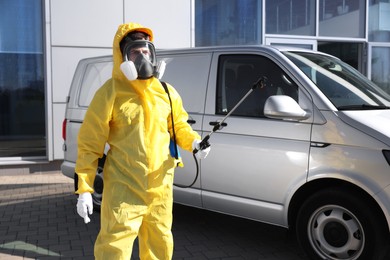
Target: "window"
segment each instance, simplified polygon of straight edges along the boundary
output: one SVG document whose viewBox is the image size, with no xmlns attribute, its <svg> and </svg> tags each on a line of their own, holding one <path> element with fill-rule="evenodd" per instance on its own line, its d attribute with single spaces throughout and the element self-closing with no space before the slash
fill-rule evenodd
<svg viewBox="0 0 390 260">
<path fill-rule="evenodd" d="M 42 4 L 42 0 L 13 0 L 11 1 L 0 1 L 0 157 L 25 157 L 46 156 L 45 105 L 44 70 Z"/>
<path fill-rule="evenodd" d="M 311 53 L 289 51 L 284 53 L 298 68 L 302 70 L 306 75 L 339 110 L 376 109 L 379 107 L 388 107 L 390 104 L 390 96 L 350 66 L 336 58 L 330 56 Z"/>
<path fill-rule="evenodd" d="M 217 114 L 227 114 L 248 92 L 259 78 L 264 76 L 267 78 L 266 85 L 261 88 L 257 88 L 241 103 L 233 113 L 233 115 L 255 117 L 264 117 L 263 110 L 266 99 L 272 95 L 287 95 L 298 101 L 298 86 L 281 70 L 279 66 L 269 59 L 258 55 L 222 55 L 219 60 L 217 95 Z"/>
<path fill-rule="evenodd" d="M 100 61 L 88 64 L 86 67 L 86 71 L 84 76 L 82 80 L 82 87 L 80 92 L 79 101 L 79 106 L 88 107 L 92 100 L 96 92 L 107 80 L 111 78 L 112 75 L 113 63 L 112 61 L 108 62 L 109 61 Z"/>
<path fill-rule="evenodd" d="M 250 44 L 259 44 L 261 41 L 261 0 L 197 0 L 195 3 L 195 10 L 196 14 L 195 21 L 195 46 L 206 46 Z"/>
<path fill-rule="evenodd" d="M 318 51 L 324 52 L 339 58 L 359 71 L 363 73 L 364 71 L 364 66 L 363 62 L 364 58 L 363 56 L 364 50 L 363 52 L 364 47 L 362 43 L 352 42 L 348 42 L 326 41 L 318 41 Z"/>
<path fill-rule="evenodd" d="M 369 28 L 368 32 L 370 41 L 379 42 L 390 42 L 390 0 L 369 0 Z"/>
<path fill-rule="evenodd" d="M 390 46 L 373 46 L 371 52 L 372 50 L 371 65 L 371 80 L 374 82 L 385 91 L 389 94 L 390 94 L 390 82 L 389 78 L 390 64 Z"/>
<path fill-rule="evenodd" d="M 315 1 L 307 0 L 266 0 L 266 34 L 279 34 L 302 35 L 315 35 Z"/>
<path fill-rule="evenodd" d="M 346 37 L 365 38 L 365 12 L 366 0 L 319 0 L 319 36 L 333 36 Z"/>
</svg>

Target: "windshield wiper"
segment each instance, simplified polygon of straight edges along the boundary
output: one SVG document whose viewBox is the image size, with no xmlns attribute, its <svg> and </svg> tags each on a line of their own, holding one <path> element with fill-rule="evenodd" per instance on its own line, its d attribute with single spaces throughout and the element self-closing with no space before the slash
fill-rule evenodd
<svg viewBox="0 0 390 260">
<path fill-rule="evenodd" d="M 390 109 L 390 107 L 389 106 L 381 105 L 374 105 L 363 104 L 359 105 L 349 105 L 336 107 L 339 109 L 337 110 L 373 110 L 386 109 Z"/>
</svg>

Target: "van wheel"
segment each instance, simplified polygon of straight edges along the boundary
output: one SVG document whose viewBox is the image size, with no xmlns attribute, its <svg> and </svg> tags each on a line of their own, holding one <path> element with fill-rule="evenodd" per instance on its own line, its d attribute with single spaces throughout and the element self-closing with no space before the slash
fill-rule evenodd
<svg viewBox="0 0 390 260">
<path fill-rule="evenodd" d="M 92 198 L 94 206 L 94 211 L 100 212 L 102 197 L 104 184 L 103 183 L 103 170 L 106 157 L 105 154 L 103 157 L 99 159 L 98 166 L 93 186 L 94 192 L 93 194 L 92 192 Z M 75 192 L 78 188 L 78 176 L 75 172 L 74 177 L 74 184 Z"/>
<path fill-rule="evenodd" d="M 92 197 L 94 206 L 94 210 L 99 212 L 100 211 L 102 198 L 104 184 L 103 183 L 103 172 L 106 156 L 104 155 L 103 157 L 99 159 L 98 166 L 94 182 L 94 193 L 92 193 Z"/>
<path fill-rule="evenodd" d="M 346 259 L 350 260 L 365 259 L 383 259 L 385 253 L 388 234 L 388 227 L 371 204 L 370 204 L 360 197 L 353 193 L 339 189 L 332 189 L 318 192 L 305 201 L 297 214 L 296 231 L 298 242 L 311 259 Z"/>
</svg>

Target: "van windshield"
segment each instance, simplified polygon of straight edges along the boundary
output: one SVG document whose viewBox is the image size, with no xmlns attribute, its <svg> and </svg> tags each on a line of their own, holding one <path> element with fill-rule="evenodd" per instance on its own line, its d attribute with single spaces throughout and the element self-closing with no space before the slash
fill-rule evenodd
<svg viewBox="0 0 390 260">
<path fill-rule="evenodd" d="M 329 56 L 316 53 L 293 51 L 282 52 L 302 71 L 306 74 L 306 75 L 339 110 L 356 110 L 379 109 L 390 109 L 390 95 L 388 94 L 352 67 L 336 58 Z"/>
</svg>

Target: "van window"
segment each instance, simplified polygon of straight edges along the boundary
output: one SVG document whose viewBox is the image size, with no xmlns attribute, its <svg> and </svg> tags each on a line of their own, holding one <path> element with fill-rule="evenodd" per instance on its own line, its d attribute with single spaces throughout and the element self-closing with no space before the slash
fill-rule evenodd
<svg viewBox="0 0 390 260">
<path fill-rule="evenodd" d="M 79 98 L 79 106 L 84 107 L 88 107 L 95 93 L 112 75 L 113 66 L 113 62 L 101 61 L 103 62 L 95 62 L 89 63 L 86 67 L 84 76 L 82 80 Z"/>
<path fill-rule="evenodd" d="M 298 86 L 285 74 L 281 68 L 268 58 L 257 55 L 221 55 L 219 59 L 218 69 L 216 114 L 227 114 L 244 96 L 252 87 L 255 82 L 261 77 L 267 77 L 267 84 L 262 88 L 256 88 L 240 105 L 232 114 L 238 116 L 264 117 L 263 109 L 266 99 L 272 95 L 287 95 L 298 101 Z"/>
<path fill-rule="evenodd" d="M 175 88 L 182 98 L 183 104 L 187 112 L 194 113 L 203 113 L 204 109 L 204 103 L 200 101 L 205 99 L 212 54 L 211 52 L 207 52 L 203 53 L 187 53 L 169 54 L 165 55 L 162 53 L 158 53 L 158 60 L 162 60 L 166 62 L 166 69 L 161 80 L 171 84 Z"/>
<path fill-rule="evenodd" d="M 301 52 L 284 52 L 285 55 L 306 74 L 311 81 L 316 85 L 339 110 L 374 109 L 390 107 L 390 95 L 377 86 L 350 66 L 338 59 L 327 55 L 323 55 Z"/>
</svg>

